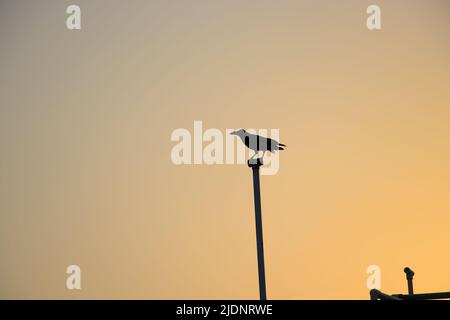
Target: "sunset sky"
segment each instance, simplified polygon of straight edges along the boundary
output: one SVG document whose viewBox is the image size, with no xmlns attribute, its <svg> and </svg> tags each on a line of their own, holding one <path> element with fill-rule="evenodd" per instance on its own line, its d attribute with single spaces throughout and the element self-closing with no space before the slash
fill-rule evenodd
<svg viewBox="0 0 450 320">
<path fill-rule="evenodd" d="M 258 284 L 251 172 L 246 165 L 174 165 L 171 160 L 171 132 L 182 127 L 192 132 L 195 120 L 203 121 L 204 129 L 255 128 L 280 130 L 280 140 L 289 146 L 281 155 L 278 174 L 260 178 L 268 299 L 368 299 L 366 267 L 379 265 L 384 293 L 407 293 L 403 268 L 408 265 L 416 272 L 415 287 L 416 292 L 450 291 L 450 97 L 450 2 L 446 0 L 312 0 L 134 0 L 130 1 L 108 0 L 0 0 L 0 299 L 258 299 Z M 66 267 L 78 264 L 82 271 L 82 290 L 66 290 Z M 66 29 L 66 8 L 73 3 L 81 6 L 82 30 Z M 375 3 L 382 9 L 382 30 L 368 31 L 366 8 Z"/>
</svg>

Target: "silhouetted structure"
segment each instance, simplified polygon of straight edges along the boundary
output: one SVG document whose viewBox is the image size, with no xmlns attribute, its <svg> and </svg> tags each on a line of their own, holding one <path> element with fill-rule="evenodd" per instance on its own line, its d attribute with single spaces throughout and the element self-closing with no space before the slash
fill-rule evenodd
<svg viewBox="0 0 450 320">
<path fill-rule="evenodd" d="M 254 199 L 255 213 L 256 237 L 257 249 L 258 269 L 260 300 L 267 300 L 266 291 L 265 275 L 264 256 L 263 240 L 262 219 L 261 206 L 260 185 L 260 181 L 259 168 L 263 165 L 262 158 L 259 158 L 255 161 L 248 160 L 248 167 L 252 168 L 253 176 Z"/>
<path fill-rule="evenodd" d="M 372 289 L 370 292 L 370 296 L 371 300 L 423 300 L 446 299 L 450 299 L 450 292 L 427 293 L 419 294 L 414 294 L 413 285 L 413 278 L 415 274 L 414 271 L 407 267 L 403 269 L 406 275 L 408 290 L 408 294 L 404 295 L 405 294 L 396 294 L 392 295 L 386 294 L 376 289 Z"/>
</svg>

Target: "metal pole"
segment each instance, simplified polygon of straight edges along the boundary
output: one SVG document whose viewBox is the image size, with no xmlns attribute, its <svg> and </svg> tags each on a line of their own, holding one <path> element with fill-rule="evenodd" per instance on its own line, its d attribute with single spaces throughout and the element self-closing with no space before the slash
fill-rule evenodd
<svg viewBox="0 0 450 320">
<path fill-rule="evenodd" d="M 259 169 L 262 165 L 262 159 L 256 159 L 256 161 L 248 160 L 248 165 L 251 169 L 252 167 L 253 177 L 254 201 L 255 209 L 256 240 L 257 244 L 258 273 L 259 279 L 259 284 L 260 300 L 267 300 L 266 293 L 265 273 L 264 260 L 263 237 L 261 207 L 260 180 Z"/>
</svg>

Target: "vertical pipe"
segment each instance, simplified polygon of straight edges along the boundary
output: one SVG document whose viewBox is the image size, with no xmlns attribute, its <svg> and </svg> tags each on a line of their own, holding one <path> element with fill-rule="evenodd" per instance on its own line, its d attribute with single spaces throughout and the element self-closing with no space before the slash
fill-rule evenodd
<svg viewBox="0 0 450 320">
<path fill-rule="evenodd" d="M 260 180 L 259 169 L 262 164 L 259 158 L 256 164 L 251 164 L 249 161 L 249 165 L 252 169 L 253 173 L 254 200 L 255 210 L 256 240 L 257 244 L 258 273 L 259 278 L 259 282 L 260 300 L 267 300 L 266 293 L 265 273 L 264 260 L 263 237 L 262 223 L 261 206 L 260 184 Z"/>
<path fill-rule="evenodd" d="M 409 295 L 413 295 L 414 293 L 413 287 L 413 283 L 414 271 L 407 267 L 404 270 L 405 274 L 406 274 L 408 289 L 408 293 Z"/>
</svg>

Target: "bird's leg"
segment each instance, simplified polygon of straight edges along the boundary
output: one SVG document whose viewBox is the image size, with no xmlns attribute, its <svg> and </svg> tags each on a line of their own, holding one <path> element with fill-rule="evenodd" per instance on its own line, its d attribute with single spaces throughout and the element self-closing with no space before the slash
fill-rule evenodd
<svg viewBox="0 0 450 320">
<path fill-rule="evenodd" d="M 254 159 L 255 156 L 258 155 L 258 151 L 254 151 L 254 155 L 250 158 L 250 160 Z"/>
</svg>

